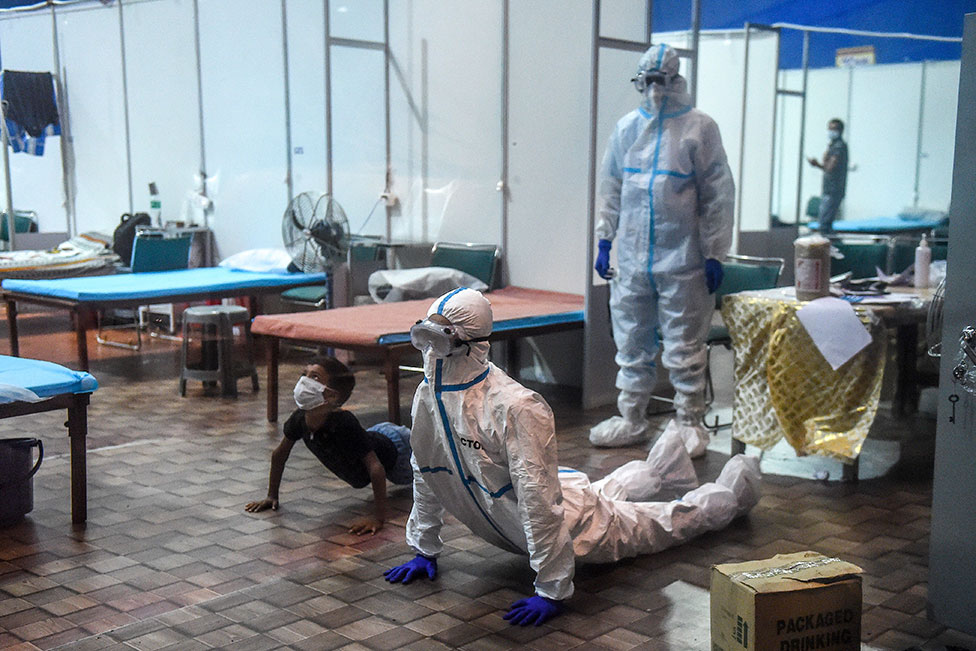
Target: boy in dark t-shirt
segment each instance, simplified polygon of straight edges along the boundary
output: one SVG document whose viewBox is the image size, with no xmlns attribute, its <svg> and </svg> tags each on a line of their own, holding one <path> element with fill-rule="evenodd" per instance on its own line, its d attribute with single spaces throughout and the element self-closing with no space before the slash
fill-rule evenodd
<svg viewBox="0 0 976 651">
<path fill-rule="evenodd" d="M 372 484 L 376 514 L 356 520 L 350 527 L 351 534 L 372 534 L 381 529 L 386 518 L 386 479 L 398 484 L 412 484 L 411 454 L 408 429 L 391 423 L 381 423 L 365 431 L 353 413 L 339 408 L 350 396 L 355 385 L 355 377 L 344 364 L 332 357 L 322 356 L 311 360 L 295 388 L 294 395 L 298 408 L 283 425 L 283 438 L 272 454 L 268 496 L 263 500 L 247 503 L 245 511 L 258 512 L 270 508 L 277 511 L 279 505 L 278 492 L 285 464 L 296 441 L 302 440 L 313 454 L 340 479 L 357 489 Z"/>
</svg>

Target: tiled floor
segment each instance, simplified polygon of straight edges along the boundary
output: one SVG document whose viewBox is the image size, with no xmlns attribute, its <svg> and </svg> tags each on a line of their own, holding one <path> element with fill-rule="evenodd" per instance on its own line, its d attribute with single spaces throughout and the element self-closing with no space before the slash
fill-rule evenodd
<svg viewBox="0 0 976 651">
<path fill-rule="evenodd" d="M 102 385 L 92 398 L 88 446 L 89 514 L 87 526 L 72 527 L 68 504 L 68 457 L 63 414 L 51 413 L 0 421 L 0 437 L 39 436 L 44 440 L 46 459 L 34 480 L 35 510 L 22 522 L 0 531 L 0 647 L 94 649 L 233 649 L 555 648 L 700 650 L 709 648 L 709 568 L 712 564 L 809 549 L 840 556 L 864 568 L 863 648 L 903 650 L 916 644 L 930 650 L 949 644 L 976 650 L 976 640 L 925 618 L 931 487 L 925 455 L 884 478 L 854 485 L 775 476 L 764 477 L 764 498 L 749 516 L 726 529 L 665 552 L 612 565 L 580 567 L 567 613 L 540 628 L 512 628 L 501 617 L 511 602 L 531 592 L 532 574 L 523 558 L 492 548 L 457 524 L 446 528 L 447 547 L 437 580 L 393 587 L 382 580 L 382 570 L 410 557 L 402 532 L 411 502 L 409 488 L 391 489 L 392 519 L 374 538 L 346 534 L 346 524 L 371 508 L 371 490 L 354 490 L 328 474 L 303 446 L 296 447 L 287 466 L 278 513 L 245 514 L 243 504 L 265 494 L 270 451 L 278 439 L 278 428 L 264 421 L 265 393 L 252 394 L 243 380 L 238 400 L 204 396 L 199 383 L 191 383 L 186 399 L 177 396 L 177 352 L 173 343 L 153 341 L 139 354 L 92 344 L 92 371 Z M 588 427 L 610 413 L 609 408 L 584 412 L 571 400 L 550 396 L 557 418 L 561 461 L 599 477 L 622 462 L 645 455 L 643 449 L 596 450 L 585 441 Z M 57 322 L 39 318 L 30 331 L 52 333 L 24 338 L 23 354 L 73 365 L 71 338 Z M 385 386 L 377 368 L 359 366 L 357 389 L 349 405 L 367 426 L 384 418 Z M 877 430 L 889 437 L 931 435 L 931 423 L 921 420 L 893 421 L 881 415 Z M 702 480 L 714 479 L 727 457 L 713 451 L 695 465 Z M 282 369 L 283 385 L 298 375 L 300 357 L 292 355 Z M 405 377 L 403 400 L 407 405 L 414 380 Z M 284 389 L 279 405 L 288 414 L 290 397 Z"/>
</svg>

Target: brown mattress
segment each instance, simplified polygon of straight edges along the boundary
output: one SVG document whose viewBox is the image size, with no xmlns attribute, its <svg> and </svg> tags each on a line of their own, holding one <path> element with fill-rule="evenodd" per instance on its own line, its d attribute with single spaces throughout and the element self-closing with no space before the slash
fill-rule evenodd
<svg viewBox="0 0 976 651">
<path fill-rule="evenodd" d="M 339 346 L 364 347 L 383 345 L 378 342 L 382 336 L 409 332 L 410 327 L 425 315 L 433 299 L 422 299 L 402 302 L 365 305 L 318 311 L 257 316 L 252 323 L 252 333 L 291 339 L 327 343 Z M 513 287 L 508 287 L 485 294 L 491 302 L 496 329 L 501 322 L 538 318 L 582 311 L 584 303 L 581 295 Z"/>
</svg>

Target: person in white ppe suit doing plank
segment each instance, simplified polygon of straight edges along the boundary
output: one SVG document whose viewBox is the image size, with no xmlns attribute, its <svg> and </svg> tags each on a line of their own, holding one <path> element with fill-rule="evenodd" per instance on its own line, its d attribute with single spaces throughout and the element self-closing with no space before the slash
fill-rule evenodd
<svg viewBox="0 0 976 651">
<path fill-rule="evenodd" d="M 716 482 L 700 486 L 681 438 L 672 432 L 661 436 L 645 461 L 632 461 L 592 484 L 584 473 L 557 466 L 557 450 L 553 414 L 543 398 L 514 380 L 488 361 L 492 314 L 489 301 L 478 291 L 462 288 L 434 300 L 425 319 L 411 329 L 411 342 L 422 350 L 425 378 L 416 391 L 412 411 L 412 462 L 414 470 L 414 503 L 406 527 L 406 541 L 417 557 L 384 573 L 388 581 L 407 583 L 422 575 L 434 579 L 443 543 L 439 534 L 447 511 L 476 534 L 500 548 L 528 556 L 535 574 L 535 595 L 515 603 L 504 617 L 515 625 L 540 624 L 561 611 L 561 601 L 572 596 L 575 561 L 603 563 L 662 550 L 709 531 L 721 529 L 755 505 L 761 493 L 757 458 L 737 455 L 726 464 Z M 658 502 L 644 501 L 663 491 L 680 499 Z"/>
<path fill-rule="evenodd" d="M 598 446 L 624 446 L 640 442 L 649 437 L 647 411 L 657 376 L 655 362 L 660 336 L 663 340 L 662 360 L 675 390 L 676 425 L 693 457 L 702 456 L 709 439 L 701 422 L 705 412 L 704 395 L 706 355 L 705 339 L 716 301 L 710 295 L 722 283 L 722 260 L 728 252 L 732 241 L 734 186 L 718 127 L 710 117 L 691 106 L 685 79 L 678 74 L 679 60 L 674 48 L 661 44 L 652 47 L 640 57 L 638 75 L 632 80 L 643 96 L 639 107 L 619 120 L 609 142 L 602 164 L 599 192 L 599 209 L 595 232 L 599 244 L 595 268 L 602 277 L 611 280 L 610 309 L 619 370 L 616 380 L 619 414 L 592 428 L 589 441 Z M 618 241 L 616 274 L 611 270 L 609 256 L 613 240 Z"/>
</svg>

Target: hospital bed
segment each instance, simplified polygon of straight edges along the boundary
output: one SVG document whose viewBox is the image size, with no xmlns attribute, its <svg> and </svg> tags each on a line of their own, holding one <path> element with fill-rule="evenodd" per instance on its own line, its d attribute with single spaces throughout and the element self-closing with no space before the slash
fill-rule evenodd
<svg viewBox="0 0 976 651">
<path fill-rule="evenodd" d="M 27 279 L 60 278 L 113 273 L 121 262 L 118 256 L 110 249 L 111 238 L 97 233 L 82 233 L 49 249 L 31 249 L 0 252 L 0 279 L 12 278 Z"/>
<path fill-rule="evenodd" d="M 10 333 L 11 355 L 19 356 L 17 305 L 23 303 L 65 308 L 71 311 L 76 330 L 78 359 L 81 369 L 88 370 L 87 331 L 97 310 L 119 308 L 131 308 L 152 303 L 178 303 L 248 296 L 253 318 L 258 308 L 256 297 L 267 294 L 277 294 L 292 287 L 325 283 L 325 273 L 262 273 L 241 271 L 220 267 L 208 267 L 149 273 L 118 274 L 93 277 L 34 280 L 4 279 L 0 285 L 6 306 Z"/>
<path fill-rule="evenodd" d="M 916 233 L 920 234 L 948 224 L 948 216 L 941 213 L 933 213 L 919 218 L 910 218 L 899 216 L 878 217 L 858 220 L 841 220 L 833 222 L 833 231 L 840 233 L 854 233 L 888 235 Z M 819 222 L 813 220 L 806 225 L 813 230 L 819 230 Z"/>
<path fill-rule="evenodd" d="M 70 463 L 71 483 L 70 492 L 72 523 L 83 523 L 87 516 L 87 471 L 86 458 L 87 410 L 91 393 L 97 389 L 98 385 L 94 377 L 85 372 L 77 372 L 49 362 L 0 355 L 0 384 L 17 389 L 27 389 L 45 400 L 38 402 L 15 400 L 0 403 L 0 418 L 7 418 L 61 409 L 67 409 L 67 425 L 70 442 Z"/>
<path fill-rule="evenodd" d="M 349 350 L 379 353 L 383 358 L 387 389 L 389 421 L 400 424 L 399 360 L 404 353 L 413 349 L 410 343 L 409 328 L 426 314 L 432 299 L 422 299 L 400 302 L 364 305 L 320 311 L 257 316 L 253 321 L 251 331 L 268 339 L 268 390 L 267 417 L 269 422 L 276 422 L 278 415 L 278 383 L 279 341 L 284 339 Z M 583 297 L 578 295 L 508 286 L 487 294 L 492 306 L 494 320 L 491 340 L 507 340 L 583 328 Z M 508 370 L 516 368 L 515 346 L 509 346 Z"/>
</svg>

